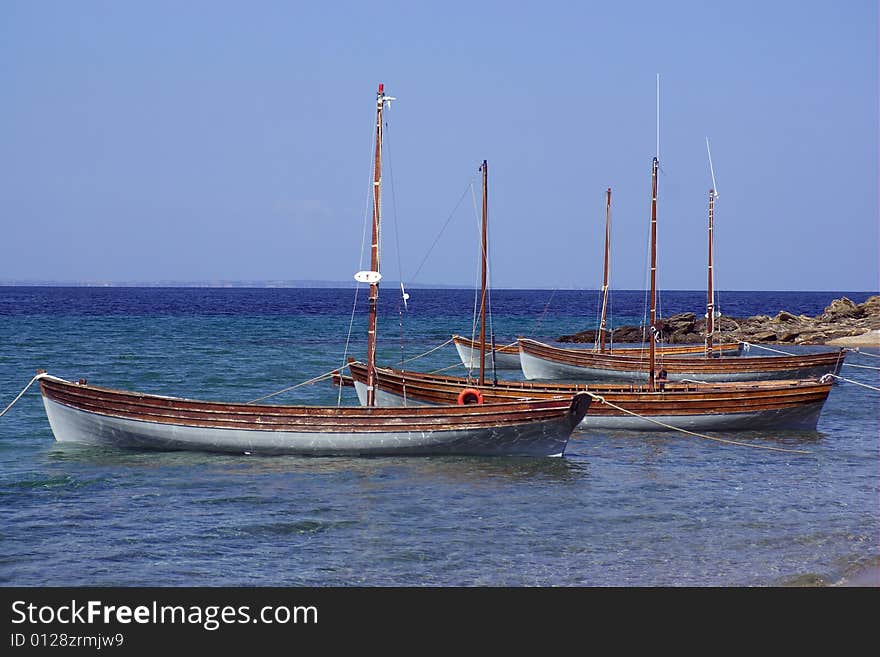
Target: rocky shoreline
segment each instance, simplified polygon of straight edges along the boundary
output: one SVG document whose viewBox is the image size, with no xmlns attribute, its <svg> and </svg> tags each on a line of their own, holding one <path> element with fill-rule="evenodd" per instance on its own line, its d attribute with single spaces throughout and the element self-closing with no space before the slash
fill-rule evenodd
<svg viewBox="0 0 880 657">
<path fill-rule="evenodd" d="M 856 304 L 846 297 L 835 299 L 819 316 L 811 317 L 781 311 L 774 317 L 762 315 L 745 318 L 721 316 L 716 321 L 715 342 L 732 342 L 743 341 L 758 344 L 837 345 L 846 346 L 880 346 L 880 296 L 874 295 L 861 304 Z M 694 344 L 704 342 L 706 317 L 697 318 L 694 313 L 680 313 L 664 319 L 658 323 L 664 341 L 673 344 Z M 644 341 L 642 326 L 622 326 L 613 330 L 612 338 L 615 343 L 640 343 Z M 597 330 L 589 330 L 570 335 L 561 336 L 556 339 L 560 342 L 579 343 L 593 343 L 596 339 Z"/>
</svg>

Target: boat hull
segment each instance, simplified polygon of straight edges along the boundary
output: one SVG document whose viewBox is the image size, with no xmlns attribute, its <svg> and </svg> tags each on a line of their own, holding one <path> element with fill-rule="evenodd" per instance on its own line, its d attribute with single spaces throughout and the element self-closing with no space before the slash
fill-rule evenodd
<svg viewBox="0 0 880 657">
<path fill-rule="evenodd" d="M 738 431 L 768 429 L 815 431 L 825 402 L 814 402 L 794 407 L 737 412 L 732 411 L 717 413 L 635 416 L 621 413 L 607 415 L 595 412 L 584 417 L 577 428 L 581 431 L 659 431 L 679 429 L 694 431 Z M 400 395 L 380 388 L 377 393 L 377 403 L 384 406 L 418 406 L 431 404 L 409 395 L 406 399 Z M 363 404 L 366 398 L 366 386 L 356 380 L 354 385 Z"/>
<path fill-rule="evenodd" d="M 479 343 L 457 336 L 452 336 L 457 351 L 462 362 L 468 370 L 479 370 L 480 358 Z M 520 370 L 520 357 L 518 347 L 514 344 L 512 348 L 496 347 L 494 354 L 494 368 L 498 370 Z M 493 356 L 490 349 L 486 354 L 485 366 L 487 371 L 492 371 L 493 365 Z"/>
<path fill-rule="evenodd" d="M 846 354 L 842 351 L 836 352 L 790 356 L 699 358 L 681 355 L 665 358 L 656 364 L 655 371 L 666 370 L 668 381 L 739 382 L 804 378 L 818 378 L 827 373 L 838 374 Z M 649 358 L 597 354 L 579 350 L 564 349 L 529 340 L 520 339 L 522 373 L 528 380 L 609 381 L 647 382 L 649 378 Z"/>
<path fill-rule="evenodd" d="M 461 361 L 468 370 L 477 370 L 479 366 L 479 343 L 460 336 L 453 336 L 453 340 Z M 494 366 L 496 370 L 521 370 L 521 357 L 518 346 L 514 344 L 495 348 Z M 702 345 L 666 345 L 658 348 L 658 353 L 668 357 L 687 356 L 702 353 L 706 347 Z M 618 347 L 607 351 L 608 355 L 615 354 L 634 357 L 647 356 L 648 350 L 644 347 Z M 715 353 L 720 355 L 729 356 L 741 355 L 743 351 L 742 343 L 724 343 L 716 346 Z M 486 370 L 491 371 L 493 365 L 492 352 L 486 352 Z M 589 353 L 590 349 L 583 352 Z"/>
<path fill-rule="evenodd" d="M 589 406 L 589 398 L 581 397 L 540 405 L 495 404 L 482 415 L 470 406 L 398 412 L 402 409 L 332 408 L 234 405 L 146 395 L 73 384 L 53 378 L 40 380 L 47 417 L 56 440 L 141 450 L 221 452 L 240 454 L 334 456 L 459 454 L 478 455 L 563 456 L 569 436 Z"/>
<path fill-rule="evenodd" d="M 659 431 L 677 429 L 702 431 L 768 429 L 815 430 L 824 404 L 833 384 L 816 381 L 794 381 L 704 384 L 668 384 L 667 390 L 652 392 L 625 384 L 603 384 L 597 385 L 500 381 L 496 384 L 479 386 L 463 378 L 377 368 L 377 403 L 388 406 L 411 406 L 452 403 L 460 391 L 467 387 L 479 390 L 487 402 L 528 398 L 549 398 L 579 393 L 592 394 L 595 400 L 578 427 L 583 430 Z M 349 366 L 360 401 L 366 400 L 365 373 L 362 364 L 350 362 Z"/>
</svg>

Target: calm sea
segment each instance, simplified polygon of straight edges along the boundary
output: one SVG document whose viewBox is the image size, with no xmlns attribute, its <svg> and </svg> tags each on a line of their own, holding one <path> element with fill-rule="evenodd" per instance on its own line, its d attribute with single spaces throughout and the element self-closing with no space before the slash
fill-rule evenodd
<svg viewBox="0 0 880 657">
<path fill-rule="evenodd" d="M 0 584 L 8 586 L 286 586 L 413 585 L 758 586 L 841 582 L 880 559 L 878 392 L 844 382 L 832 390 L 816 432 L 753 432 L 731 436 L 742 441 L 808 450 L 804 455 L 730 446 L 676 433 L 575 433 L 564 459 L 418 457 L 396 458 L 315 458 L 222 456 L 192 453 L 141 453 L 56 444 L 35 386 L 0 421 Z M 5 407 L 41 367 L 55 375 L 123 389 L 216 400 L 247 401 L 338 368 L 347 353 L 363 357 L 366 291 L 328 289 L 106 288 L 0 287 L 0 407 Z M 380 299 L 380 361 L 392 363 L 418 355 L 472 328 L 473 291 L 413 289 L 405 311 L 394 288 L 385 288 Z M 596 291 L 494 291 L 492 323 L 499 342 L 521 334 L 548 340 L 596 325 Z M 735 317 L 786 311 L 816 316 L 837 296 L 863 302 L 868 292 L 739 292 L 720 295 L 722 312 Z M 276 403 L 335 404 L 339 391 L 325 381 L 274 397 Z M 613 299 L 614 324 L 636 323 L 643 316 L 644 292 L 616 292 Z M 662 313 L 702 312 L 703 292 L 675 292 L 662 295 Z M 454 347 L 447 345 L 407 366 L 428 371 L 456 363 Z M 844 366 L 843 376 L 878 387 L 878 370 Z M 880 358 L 849 353 L 847 363 L 878 367 Z M 356 404 L 351 389 L 344 389 L 342 404 Z"/>
</svg>

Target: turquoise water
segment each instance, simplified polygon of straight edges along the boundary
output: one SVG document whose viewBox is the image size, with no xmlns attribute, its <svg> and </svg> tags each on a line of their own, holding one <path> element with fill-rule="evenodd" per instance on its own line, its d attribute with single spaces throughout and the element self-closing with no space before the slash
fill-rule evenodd
<svg viewBox="0 0 880 657">
<path fill-rule="evenodd" d="M 810 451 L 804 455 L 728 446 L 680 434 L 575 433 L 564 459 L 419 457 L 397 458 L 261 458 L 182 453 L 141 453 L 56 444 L 37 393 L 33 388 L 0 421 L 0 584 L 32 586 L 245 586 L 453 585 L 752 586 L 839 581 L 880 558 L 880 470 L 878 466 L 880 393 L 843 382 L 832 390 L 815 433 L 754 432 L 725 436 L 748 442 Z M 0 288 L 0 405 L 7 405 L 41 366 L 55 375 L 118 388 L 206 399 L 246 401 L 319 375 L 342 363 L 352 310 L 353 290 Z M 415 290 L 402 320 L 391 292 L 383 292 L 380 361 L 392 362 L 419 354 L 447 340 L 452 332 L 470 334 L 473 293 L 453 290 Z M 496 292 L 493 321 L 500 341 L 519 333 L 547 339 L 593 326 L 596 292 Z M 728 293 L 725 313 L 740 316 L 781 310 L 814 315 L 841 293 Z M 335 404 L 339 391 L 326 381 L 275 397 L 277 403 Z M 643 293 L 617 293 L 618 324 L 640 318 Z M 426 371 L 456 363 L 454 348 L 449 345 L 410 365 Z M 702 294 L 681 292 L 666 298 L 666 312 L 699 311 Z M 362 357 L 365 319 L 359 304 L 349 352 Z M 844 367 L 843 376 L 878 387 L 877 370 Z M 880 358 L 850 354 L 847 363 L 877 366 Z M 342 403 L 356 404 L 351 389 L 344 389 Z M 858 303 L 869 294 L 846 293 Z"/>
</svg>

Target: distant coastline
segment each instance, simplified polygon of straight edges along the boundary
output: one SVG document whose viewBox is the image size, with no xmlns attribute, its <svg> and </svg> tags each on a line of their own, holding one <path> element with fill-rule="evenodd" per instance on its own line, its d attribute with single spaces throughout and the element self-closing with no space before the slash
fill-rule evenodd
<svg viewBox="0 0 880 657">
<path fill-rule="evenodd" d="M 58 281 L 9 280 L 0 282 L 0 286 L 11 287 L 74 287 L 155 288 L 264 288 L 268 289 L 289 288 L 323 288 L 342 289 L 355 288 L 356 281 L 296 280 L 244 280 L 190 281 L 167 280 L 151 281 Z M 404 283 L 405 287 L 414 288 L 447 289 L 472 289 L 462 286 L 434 284 Z M 399 281 L 383 281 L 382 285 L 399 287 Z"/>
<path fill-rule="evenodd" d="M 17 280 L 0 280 L 0 287 L 72 287 L 95 288 L 234 288 L 273 289 L 294 288 L 305 289 L 312 288 L 353 289 L 356 285 L 356 281 L 305 280 L 210 280 L 196 281 L 174 280 L 140 281 Z M 874 295 L 880 294 L 880 290 L 746 290 L 728 289 L 719 292 L 755 292 L 778 293 L 801 292 L 838 294 L 842 293 Z M 554 287 L 495 287 L 494 290 L 516 290 L 547 291 L 556 290 L 597 292 L 597 287 L 558 286 Z M 474 286 L 451 284 L 404 282 L 404 287 L 414 289 L 429 289 L 472 290 Z M 399 287 L 401 282 L 393 280 L 382 280 L 382 287 Z M 696 289 L 665 289 L 661 292 L 696 292 L 701 291 Z M 635 288 L 617 290 L 624 293 L 644 291 Z"/>
</svg>

